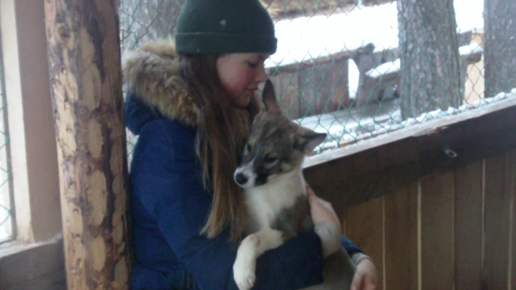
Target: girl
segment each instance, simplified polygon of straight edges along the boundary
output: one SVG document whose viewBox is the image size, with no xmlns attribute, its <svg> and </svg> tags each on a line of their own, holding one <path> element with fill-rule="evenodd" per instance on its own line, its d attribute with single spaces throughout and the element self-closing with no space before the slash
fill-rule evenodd
<svg viewBox="0 0 516 290">
<path fill-rule="evenodd" d="M 175 44 L 163 40 L 145 44 L 125 57 L 123 70 L 125 83 L 129 92 L 125 104 L 127 128 L 138 137 L 131 166 L 132 207 L 134 244 L 136 257 L 132 275 L 132 290 L 149 289 L 237 289 L 232 273 L 238 242 L 242 237 L 243 215 L 243 195 L 233 180 L 233 174 L 249 132 L 250 124 L 259 107 L 254 95 L 259 85 L 267 79 L 264 69 L 264 60 L 277 49 L 272 20 L 258 0 L 187 0 L 178 21 Z M 353 285 L 357 289 L 375 289 L 376 274 L 374 266 L 358 247 L 340 235 L 340 224 L 331 206 L 318 198 L 309 189 L 309 198 L 315 227 L 313 231 L 289 241 L 284 245 L 261 256 L 257 264 L 255 289 L 298 289 L 322 282 L 323 255 L 341 241 L 358 266 Z"/>
</svg>

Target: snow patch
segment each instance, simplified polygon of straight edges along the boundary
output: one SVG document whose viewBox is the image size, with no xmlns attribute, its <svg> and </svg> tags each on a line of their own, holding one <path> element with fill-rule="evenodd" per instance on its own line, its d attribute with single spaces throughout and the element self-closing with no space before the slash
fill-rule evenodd
<svg viewBox="0 0 516 290">
<path fill-rule="evenodd" d="M 367 76 L 371 78 L 379 78 L 377 77 L 383 76 L 390 73 L 399 72 L 400 70 L 401 65 L 400 63 L 400 59 L 398 59 L 393 62 L 388 62 L 381 65 L 366 72 L 366 76 Z"/>
<path fill-rule="evenodd" d="M 388 118 L 377 117 L 364 119 L 359 122 L 343 125 L 338 122 L 334 122 L 328 130 L 324 130 L 321 126 L 315 131 L 327 133 L 328 136 L 325 142 L 317 147 L 314 151 L 319 153 L 327 150 L 334 149 L 360 143 L 361 141 L 391 132 L 395 131 L 445 117 L 459 114 L 471 110 L 477 109 L 490 104 L 511 98 L 516 98 L 516 87 L 508 93 L 498 93 L 494 98 L 481 99 L 471 104 L 467 103 L 457 108 L 450 107 L 445 110 L 438 109 L 422 114 L 415 118 L 410 118 L 403 121 L 401 117 L 401 113 L 399 109 L 388 116 Z"/>
<path fill-rule="evenodd" d="M 471 43 L 471 44 L 463 46 L 460 47 L 459 50 L 460 55 L 468 55 L 478 53 L 482 53 L 483 51 L 483 49 L 480 44 L 476 43 Z"/>
<path fill-rule="evenodd" d="M 398 13 L 396 1 L 391 3 L 369 7 L 359 5 L 347 13 L 335 13 L 329 16 L 324 15 L 281 20 L 275 23 L 276 36 L 278 40 L 278 51 L 266 61 L 265 66 L 269 68 L 307 61 L 349 50 L 354 50 L 369 43 L 374 43 L 376 52 L 398 47 Z M 457 24 L 457 29 L 459 33 L 483 28 L 483 0 L 454 0 Z"/>
</svg>

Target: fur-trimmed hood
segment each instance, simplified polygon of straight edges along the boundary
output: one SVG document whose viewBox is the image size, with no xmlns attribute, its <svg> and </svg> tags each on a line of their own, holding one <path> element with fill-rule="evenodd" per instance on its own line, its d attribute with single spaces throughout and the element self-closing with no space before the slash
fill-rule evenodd
<svg viewBox="0 0 516 290">
<path fill-rule="evenodd" d="M 178 74 L 178 56 L 176 52 L 174 43 L 170 40 L 158 40 L 144 44 L 135 50 L 124 53 L 122 66 L 123 70 L 124 86 L 129 93 L 126 102 L 126 111 L 129 104 L 131 110 L 140 112 L 149 108 L 172 120 L 177 120 L 186 125 L 191 126 L 195 126 L 199 124 L 200 112 L 200 106 L 195 97 L 191 93 L 186 84 Z M 139 108 L 143 102 L 148 108 Z M 139 129 L 129 128 L 133 131 L 139 131 Z M 132 120 L 127 120 L 129 125 Z M 142 114 L 138 114 L 140 120 Z"/>
</svg>

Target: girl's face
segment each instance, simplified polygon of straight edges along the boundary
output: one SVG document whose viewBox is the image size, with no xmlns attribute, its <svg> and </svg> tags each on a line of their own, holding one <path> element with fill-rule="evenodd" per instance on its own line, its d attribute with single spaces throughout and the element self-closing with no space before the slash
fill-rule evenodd
<svg viewBox="0 0 516 290">
<path fill-rule="evenodd" d="M 258 88 L 258 84 L 267 81 L 267 76 L 264 69 L 264 61 L 270 55 L 262 53 L 231 53 L 222 55 L 217 58 L 216 65 L 217 73 L 223 89 L 230 97 L 234 105 L 243 108 L 247 106 L 250 102 L 251 97 Z"/>
</svg>

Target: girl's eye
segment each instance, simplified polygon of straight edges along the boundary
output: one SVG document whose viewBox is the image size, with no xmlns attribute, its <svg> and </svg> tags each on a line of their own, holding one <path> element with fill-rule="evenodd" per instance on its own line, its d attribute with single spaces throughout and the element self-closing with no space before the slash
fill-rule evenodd
<svg viewBox="0 0 516 290">
<path fill-rule="evenodd" d="M 264 162 L 270 164 L 274 163 L 279 159 L 275 156 L 269 155 L 267 155 L 264 160 Z"/>
<path fill-rule="evenodd" d="M 249 62 L 248 60 L 247 64 L 248 62 L 249 67 L 254 68 L 256 68 L 258 65 L 258 63 Z"/>
</svg>

